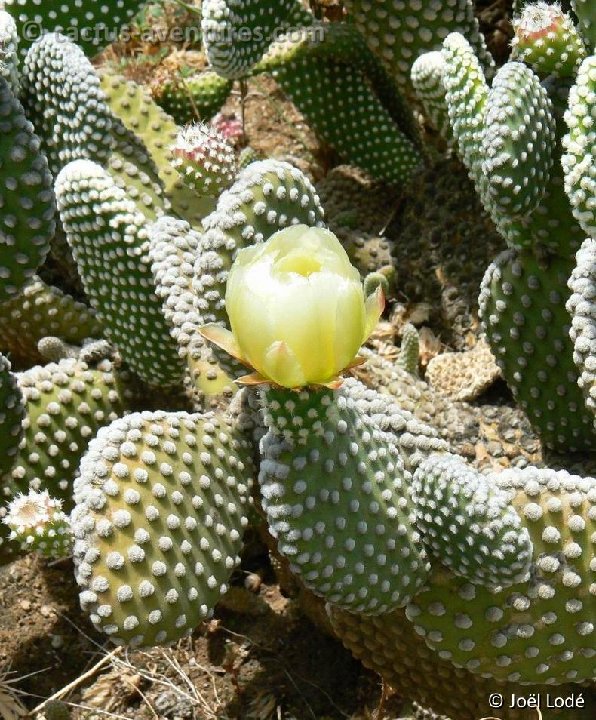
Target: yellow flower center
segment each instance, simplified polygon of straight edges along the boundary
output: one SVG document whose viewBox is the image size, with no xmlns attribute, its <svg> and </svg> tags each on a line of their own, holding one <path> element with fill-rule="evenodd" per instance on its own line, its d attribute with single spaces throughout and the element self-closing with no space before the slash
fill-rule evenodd
<svg viewBox="0 0 596 720">
<path fill-rule="evenodd" d="M 278 272 L 290 272 L 298 274 L 302 276 L 307 277 L 316 272 L 321 271 L 322 265 L 319 260 L 303 252 L 298 251 L 294 251 L 289 253 L 275 263 L 275 267 Z"/>
</svg>

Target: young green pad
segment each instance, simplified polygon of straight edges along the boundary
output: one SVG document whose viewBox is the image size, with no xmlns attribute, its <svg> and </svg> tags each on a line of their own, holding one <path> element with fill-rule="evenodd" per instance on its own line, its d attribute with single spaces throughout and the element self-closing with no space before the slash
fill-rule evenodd
<svg viewBox="0 0 596 720">
<path fill-rule="evenodd" d="M 41 265 L 47 255 L 55 228 L 55 201 L 52 189 L 52 179 L 46 158 L 40 148 L 40 142 L 6 79 L 0 76 L 0 205 L 2 212 L 0 219 L 0 303 L 17 294 Z"/>
<path fill-rule="evenodd" d="M 212 71 L 207 71 L 188 77 L 177 77 L 166 82 L 153 93 L 155 101 L 174 119 L 177 124 L 182 125 L 200 120 L 208 121 L 219 111 L 229 96 L 233 86 L 233 81 L 223 77 Z"/>
<path fill-rule="evenodd" d="M 291 568 L 311 590 L 333 604 L 353 612 L 380 615 L 405 604 L 426 581 L 429 565 L 418 531 L 414 527 L 414 509 L 406 490 L 411 478 L 393 435 L 379 429 L 351 398 L 340 391 L 304 388 L 297 392 L 276 388 L 266 388 L 263 403 L 268 432 L 261 442 L 261 467 L 259 477 L 262 502 L 271 534 L 277 539 L 279 552 L 288 558 Z"/>
<path fill-rule="evenodd" d="M 482 283 L 479 299 L 479 308 L 484 330 L 494 355 L 519 405 L 526 413 L 547 447 L 565 452 L 595 449 L 596 441 L 591 414 L 586 410 L 581 390 L 578 385 L 578 373 L 573 362 L 573 346 L 569 336 L 570 317 L 564 306 L 570 294 L 566 284 L 573 267 L 573 258 L 554 257 L 541 262 L 528 252 L 518 254 L 513 251 L 505 251 L 489 266 Z"/>
<path fill-rule="evenodd" d="M 28 51 L 23 64 L 22 75 L 22 96 L 26 111 L 42 140 L 42 147 L 47 156 L 52 171 L 56 176 L 64 165 L 76 159 L 84 158 L 100 162 L 107 161 L 112 146 L 111 125 L 111 116 L 93 66 L 78 46 L 59 33 L 50 33 L 39 39 Z"/>
<path fill-rule="evenodd" d="M 596 479 L 571 475 L 567 472 L 529 467 L 523 470 L 513 469 L 488 476 L 487 480 L 506 492 L 529 534 L 534 547 L 529 580 L 492 591 L 439 570 L 433 573 L 427 588 L 418 594 L 406 611 L 416 630 L 441 657 L 472 672 L 504 681 L 547 684 L 589 681 L 596 675 L 595 627 L 596 589 L 594 582 L 594 533 L 596 529 Z"/>
<path fill-rule="evenodd" d="M 253 473 L 251 443 L 224 418 L 214 415 L 157 412 L 132 414 L 101 430 L 81 464 L 81 475 L 75 485 L 76 507 L 72 516 L 75 539 L 74 554 L 82 607 L 89 612 L 93 623 L 116 643 L 148 646 L 172 642 L 191 632 L 200 621 L 209 617 L 220 595 L 226 592 L 229 576 L 238 565 Z"/>
<path fill-rule="evenodd" d="M 52 31 L 61 32 L 76 43 L 89 55 L 94 55 L 103 47 L 115 41 L 118 36 L 118 32 L 137 12 L 145 0 L 76 0 L 76 2 L 62 3 L 51 0 L 3 0 L 7 10 L 17 21 L 22 37 L 22 47 L 25 51 L 32 40 L 40 37 L 43 33 Z"/>
<path fill-rule="evenodd" d="M 183 380 L 184 367 L 156 296 L 148 255 L 147 221 L 135 204 L 101 166 L 86 160 L 78 160 L 66 166 L 57 178 L 56 191 L 61 219 L 88 297 L 105 329 L 105 335 L 117 348 L 126 362 L 148 385 L 177 385 Z"/>
</svg>

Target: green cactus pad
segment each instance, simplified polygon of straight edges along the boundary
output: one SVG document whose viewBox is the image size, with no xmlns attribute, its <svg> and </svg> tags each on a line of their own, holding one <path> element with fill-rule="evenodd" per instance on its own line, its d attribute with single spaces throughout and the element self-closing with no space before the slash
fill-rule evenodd
<svg viewBox="0 0 596 720">
<path fill-rule="evenodd" d="M 265 389 L 264 396 L 265 422 L 269 429 L 261 442 L 261 467 L 259 477 L 262 502 L 271 533 L 278 541 L 278 551 L 289 560 L 291 568 L 311 591 L 333 604 L 351 611 L 372 614 L 385 613 L 406 603 L 424 583 L 430 568 L 417 531 L 413 525 L 413 508 L 407 496 L 407 486 L 411 479 L 393 435 L 379 429 L 342 391 Z"/>
<path fill-rule="evenodd" d="M 16 24 L 12 16 L 3 10 L 0 10 L 0 75 L 8 84 L 12 92 L 17 97 L 19 93 L 20 83 L 18 64 L 18 49 L 19 39 Z"/>
<path fill-rule="evenodd" d="M 182 125 L 199 120 L 208 121 L 220 110 L 230 94 L 234 82 L 211 71 L 207 71 L 190 77 L 178 77 L 163 84 L 153 95 L 156 102 L 174 119 L 177 124 Z"/>
<path fill-rule="evenodd" d="M 421 591 L 406 611 L 416 630 L 441 657 L 472 672 L 510 682 L 553 684 L 591 680 L 596 674 L 596 580 L 593 537 L 596 530 L 596 479 L 530 467 L 523 470 L 509 470 L 492 475 L 486 480 L 506 491 L 530 534 L 534 549 L 530 580 L 493 591 L 436 570 L 429 583 L 429 589 Z"/>
<path fill-rule="evenodd" d="M 185 184 L 200 196 L 217 197 L 225 190 L 231 186 L 237 173 L 237 165 L 234 148 L 223 135 L 213 128 L 203 123 L 196 123 L 186 127 L 180 131 L 172 148 L 172 164 L 178 171 Z"/>
<path fill-rule="evenodd" d="M 110 361 L 104 359 L 95 368 L 75 359 L 66 359 L 59 362 L 33 368 L 18 375 L 18 382 L 25 402 L 26 416 L 23 425 L 24 433 L 10 478 L 4 488 L 4 495 L 9 498 L 20 492 L 49 490 L 51 496 L 63 501 L 65 510 L 72 508 L 72 486 L 80 461 L 90 441 L 100 428 L 117 418 L 134 403 L 134 386 L 127 374 L 116 369 Z"/>
<path fill-rule="evenodd" d="M 579 20 L 581 30 L 587 44 L 592 50 L 596 50 L 596 10 L 592 0 L 571 0 L 572 7 Z"/>
<path fill-rule="evenodd" d="M 482 172 L 487 178 L 488 201 L 496 208 L 496 212 L 515 216 L 532 212 L 543 198 L 553 164 L 556 139 L 556 124 L 548 95 L 531 69 L 520 63 L 508 63 L 497 72 L 487 99 L 485 120 L 486 128 L 481 140 Z"/>
<path fill-rule="evenodd" d="M 67 163 L 76 159 L 85 158 L 101 162 L 107 161 L 112 145 L 110 113 L 93 67 L 80 48 L 60 34 L 52 33 L 44 36 L 30 48 L 24 60 L 22 74 L 22 95 L 26 110 L 42 140 L 42 147 L 47 156 L 52 172 L 56 175 Z"/>
<path fill-rule="evenodd" d="M 4 355 L 0 354 L 0 480 L 11 470 L 23 432 L 24 406 L 22 395 L 18 387 L 16 377 L 11 372 L 11 364 Z"/>
<path fill-rule="evenodd" d="M 485 332 L 493 353 L 514 396 L 547 447 L 565 452 L 594 449 L 596 442 L 592 418 L 585 408 L 581 390 L 578 386 L 578 374 L 572 359 L 573 347 L 569 335 L 570 318 L 565 308 L 565 303 L 569 297 L 567 281 L 573 267 L 573 258 L 553 258 L 540 262 L 531 254 L 508 251 L 501 254 L 488 269 L 483 280 L 479 300 L 479 310 Z"/>
<path fill-rule="evenodd" d="M 596 237 L 596 54 L 585 60 L 579 68 L 576 83 L 569 95 L 569 107 L 565 115 L 565 121 L 569 130 L 563 141 L 565 152 L 562 158 L 565 180 L 565 189 L 570 200 L 574 217 L 589 236 Z"/>
<path fill-rule="evenodd" d="M 573 358 L 580 375 L 577 383 L 583 391 L 587 407 L 596 419 L 596 327 L 596 240 L 588 237 L 576 255 L 576 265 L 568 282 L 571 293 L 566 306 L 572 320 L 570 332 L 570 337 L 573 343 Z"/>
<path fill-rule="evenodd" d="M 103 336 L 103 328 L 92 309 L 55 287 L 48 285 L 40 279 L 34 276 L 19 295 L 0 305 L 0 349 L 10 354 L 13 365 L 19 369 L 27 368 L 39 363 L 43 364 L 45 360 L 38 350 L 38 344 L 41 339 L 48 336 L 55 336 L 70 344 L 81 345 L 86 338 L 98 338 Z"/>
<path fill-rule="evenodd" d="M 55 201 L 52 189 L 52 180 L 47 161 L 40 149 L 40 142 L 5 78 L 0 77 L 0 172 L 2 176 L 2 184 L 0 190 L 0 205 L 2 212 L 0 219 L 0 303 L 17 294 L 43 262 L 49 250 L 51 239 L 55 229 Z"/>
<path fill-rule="evenodd" d="M 450 140 L 452 136 L 445 97 L 445 88 L 443 78 L 445 70 L 445 60 L 441 51 L 436 50 L 424 53 L 413 63 L 410 72 L 410 78 L 415 94 L 422 104 L 425 112 L 431 124 L 441 135 L 446 140 Z"/>
<path fill-rule="evenodd" d="M 261 58 L 280 31 L 295 25 L 308 24 L 314 20 L 312 16 L 304 10 L 298 0 L 204 0 L 202 7 L 201 32 L 208 60 L 212 68 L 222 77 L 233 79 L 244 77 Z"/>
<path fill-rule="evenodd" d="M 23 40 L 23 49 L 27 48 L 32 40 L 39 38 L 43 33 L 51 31 L 61 32 L 74 41 L 89 55 L 95 55 L 99 49 L 117 40 L 119 29 L 129 21 L 143 4 L 144 0 L 86 0 L 80 0 L 66 4 L 57 3 L 52 0 L 5 0 L 4 5 L 18 23 Z"/>
<path fill-rule="evenodd" d="M 489 72 L 495 65 L 479 31 L 471 0 L 447 0 L 431 3 L 414 0 L 343 0 L 351 17 L 373 51 L 391 71 L 391 75 L 404 91 L 410 91 L 410 68 L 419 56 L 426 52 L 440 49 L 442 41 L 451 32 L 458 32 L 466 36 L 480 58 L 485 69 Z"/>
<path fill-rule="evenodd" d="M 101 86 L 111 111 L 122 125 L 136 136 L 143 144 L 157 168 L 165 197 L 171 204 L 170 211 L 176 213 L 199 228 L 202 218 L 213 209 L 211 198 L 202 199 L 185 185 L 177 172 L 171 164 L 171 146 L 175 143 L 179 128 L 175 123 L 151 98 L 143 87 L 122 77 L 103 70 L 99 73 Z"/>
<path fill-rule="evenodd" d="M 569 77 L 575 74 L 578 66 L 587 53 L 582 39 L 569 14 L 563 12 L 559 6 L 543 2 L 535 2 L 525 6 L 521 14 L 513 18 L 514 37 L 512 41 L 511 60 L 519 60 L 532 67 L 534 71 L 542 77 L 553 74 L 562 77 Z"/>
<path fill-rule="evenodd" d="M 105 335 L 117 348 L 126 362 L 148 385 L 177 385 L 183 380 L 184 370 L 168 325 L 161 311 L 161 304 L 155 295 L 153 278 L 147 254 L 148 246 L 146 219 L 138 210 L 135 204 L 101 166 L 86 160 L 79 160 L 67 165 L 57 178 L 56 191 L 61 219 L 87 294 L 105 329 Z"/>
<path fill-rule="evenodd" d="M 403 697 L 415 700 L 437 712 L 457 720 L 474 720 L 494 718 L 496 712 L 499 720 L 537 720 L 536 708 L 510 708 L 512 695 L 526 698 L 537 692 L 544 697 L 545 689 L 544 685 L 525 686 L 484 677 L 455 666 L 447 660 L 442 659 L 417 635 L 402 609 L 380 616 L 364 616 L 327 606 L 333 630 L 342 642 L 364 665 L 380 674 L 384 681 Z M 543 715 L 545 720 L 590 720 L 589 698 L 585 698 L 587 713 L 582 719 L 566 708 L 559 713 L 553 710 L 553 715 Z M 577 685 L 569 684 L 557 687 L 553 695 L 567 697 L 582 691 Z M 496 692 L 503 696 L 503 707 L 496 710 L 488 704 Z M 445 720 L 432 716 L 424 720 Z"/>
<path fill-rule="evenodd" d="M 136 646 L 169 643 L 191 632 L 198 623 L 208 617 L 221 594 L 225 592 L 230 575 L 239 562 L 253 471 L 250 443 L 229 424 L 216 416 L 158 412 L 133 414 L 100 431 L 81 464 L 81 476 L 75 484 L 76 507 L 71 517 L 75 539 L 74 554 L 82 608 L 90 613 L 92 622 L 115 642 Z"/>
<path fill-rule="evenodd" d="M 527 529 L 522 526 L 522 520 L 511 505 L 508 494 L 493 485 L 458 456 L 447 454 L 432 454 L 417 468 L 411 489 L 417 515 L 417 526 L 430 555 L 446 566 L 456 575 L 464 578 L 475 584 L 489 587 L 506 586 L 528 578 L 533 549 Z"/>
<path fill-rule="evenodd" d="M 289 39 L 282 39 L 273 46 L 258 68 L 271 73 L 320 137 L 333 146 L 344 159 L 368 172 L 374 177 L 395 184 L 406 183 L 420 164 L 422 157 L 416 141 L 411 138 L 412 129 L 406 114 L 390 104 L 386 107 L 367 76 L 367 70 L 374 62 L 365 63 L 367 48 L 352 34 L 335 30 L 333 25 L 317 27 L 315 36 L 312 28 L 305 28 L 300 36 L 295 31 Z M 401 116 L 407 118 L 404 127 L 399 124 Z M 348 54 L 350 47 L 353 53 L 346 58 Z"/>
</svg>

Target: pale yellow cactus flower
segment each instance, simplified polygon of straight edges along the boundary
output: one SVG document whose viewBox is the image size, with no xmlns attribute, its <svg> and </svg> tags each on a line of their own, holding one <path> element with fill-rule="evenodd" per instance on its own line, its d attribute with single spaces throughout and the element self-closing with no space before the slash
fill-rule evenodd
<svg viewBox="0 0 596 720">
<path fill-rule="evenodd" d="M 333 385 L 342 371 L 358 363 L 357 352 L 376 325 L 384 306 L 384 299 L 380 287 L 366 299 L 358 271 L 352 266 L 344 249 L 334 234 L 325 229 L 296 225 L 284 229 L 271 236 L 268 241 L 239 251 L 227 278 L 226 307 L 232 332 L 215 325 L 208 325 L 201 333 L 257 372 L 243 379 L 250 382 L 271 382 L 284 387 L 295 388 L 307 385 Z"/>
</svg>

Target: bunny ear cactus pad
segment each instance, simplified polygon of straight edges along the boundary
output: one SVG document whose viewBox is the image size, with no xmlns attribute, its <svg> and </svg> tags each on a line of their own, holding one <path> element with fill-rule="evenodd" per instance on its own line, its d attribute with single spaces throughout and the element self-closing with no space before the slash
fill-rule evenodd
<svg viewBox="0 0 596 720">
<path fill-rule="evenodd" d="M 583 391 L 587 408 L 596 418 L 596 256 L 596 239 L 588 238 L 581 247 L 576 256 L 576 264 L 568 283 L 571 294 L 566 306 L 572 320 L 570 332 L 570 337 L 573 343 L 573 359 L 580 373 L 578 381 L 579 386 Z"/>
<path fill-rule="evenodd" d="M 0 76 L 6 80 L 15 96 L 18 96 L 20 83 L 18 64 L 18 49 L 19 39 L 16 25 L 13 18 L 5 10 L 0 9 Z"/>
<path fill-rule="evenodd" d="M 75 485 L 76 507 L 71 518 L 75 537 L 74 557 L 82 607 L 90 612 L 92 623 L 118 643 L 147 646 L 172 642 L 189 633 L 202 620 L 208 617 L 221 594 L 225 592 L 231 572 L 239 562 L 253 471 L 251 443 L 233 426 L 218 416 L 160 412 L 129 415 L 99 432 L 81 465 L 81 475 Z"/>
<path fill-rule="evenodd" d="M 315 28 L 305 28 L 297 40 L 295 31 L 289 39 L 283 39 L 274 45 L 257 68 L 271 73 L 318 134 L 344 157 L 376 178 L 395 184 L 402 184 L 407 182 L 422 160 L 418 147 L 399 126 L 377 95 L 366 75 L 366 69 L 358 64 L 360 49 L 352 34 L 342 33 L 339 40 L 352 47 L 354 52 L 349 61 L 338 62 L 325 48 L 325 43 L 338 44 L 333 25 L 322 25 Z"/>
<path fill-rule="evenodd" d="M 465 578 L 475 584 L 489 587 L 506 586 L 528 578 L 533 549 L 528 530 L 522 526 L 522 520 L 511 505 L 508 494 L 496 487 L 457 456 L 448 454 L 433 454 L 418 467 L 414 475 L 411 491 L 417 514 L 417 524 L 429 553 L 449 568 L 455 575 Z"/>
<path fill-rule="evenodd" d="M 2 184 L 0 188 L 0 205 L 2 212 L 0 219 L 0 303 L 18 293 L 45 260 L 55 228 L 55 200 L 52 188 L 52 179 L 46 158 L 40 149 L 40 142 L 6 80 L 0 76 L 0 169 Z"/>
<path fill-rule="evenodd" d="M 233 81 L 223 77 L 212 71 L 208 71 L 189 77 L 180 77 L 167 82 L 156 89 L 153 95 L 155 100 L 180 126 L 198 120 L 208 121 L 219 111 L 229 96 L 233 85 Z"/>
<path fill-rule="evenodd" d="M 232 392 L 231 381 L 218 366 L 199 332 L 199 328 L 203 325 L 197 297 L 192 289 L 195 263 L 199 252 L 201 237 L 187 222 L 176 218 L 164 217 L 149 227 L 150 244 L 149 253 L 152 264 L 152 270 L 156 283 L 156 294 L 163 302 L 163 314 L 172 327 L 171 333 L 178 345 L 179 354 L 187 363 L 191 373 L 195 389 L 201 394 L 208 397 L 217 396 L 224 392 Z"/>
<path fill-rule="evenodd" d="M 306 12 L 297 0 L 203 0 L 202 9 L 201 32 L 208 60 L 212 68 L 221 76 L 230 79 L 243 78 L 261 58 L 278 34 L 285 28 L 307 24 L 313 21 L 313 16 Z"/>
<path fill-rule="evenodd" d="M 592 50 L 596 50 L 596 12 L 592 0 L 571 0 L 573 9 L 578 18 L 581 30 L 586 42 Z"/>
<path fill-rule="evenodd" d="M 490 590 L 439 571 L 431 577 L 428 590 L 421 591 L 407 609 L 407 615 L 429 646 L 438 652 L 440 657 L 476 673 L 511 682 L 553 684 L 588 681 L 596 675 L 595 623 L 596 601 L 596 563 L 593 540 L 596 529 L 596 479 L 530 467 L 524 470 L 510 470 L 491 475 L 488 480 L 507 492 L 530 535 L 534 550 L 529 580 L 504 589 Z"/>
<path fill-rule="evenodd" d="M 9 352 L 15 368 L 23 368 L 38 364 L 43 364 L 45 360 L 38 350 L 38 342 L 48 336 L 55 336 L 70 344 L 81 345 L 86 338 L 100 338 L 103 334 L 103 328 L 93 311 L 87 306 L 55 287 L 48 285 L 35 275 L 18 295 L 0 305 L 0 348 L 5 352 Z"/>
<path fill-rule="evenodd" d="M 525 6 L 520 16 L 513 18 L 514 37 L 512 41 L 512 59 L 522 61 L 531 67 L 542 77 L 552 74 L 562 77 L 571 77 L 586 54 L 586 48 L 569 14 L 562 12 L 561 7 L 543 2 L 535 2 Z"/>
<path fill-rule="evenodd" d="M 576 83 L 570 92 L 568 109 L 565 113 L 565 121 L 569 130 L 563 141 L 565 152 L 562 159 L 565 181 L 565 189 L 570 200 L 574 217 L 589 236 L 596 239 L 596 54 L 585 60 L 579 68 Z"/>
<path fill-rule="evenodd" d="M 67 511 L 72 507 L 72 484 L 82 456 L 89 442 L 100 428 L 117 418 L 131 405 L 134 398 L 134 386 L 125 373 L 116 369 L 108 359 L 93 367 L 75 359 L 66 359 L 40 367 L 35 367 L 19 375 L 17 380 L 25 402 L 26 416 L 23 425 L 24 433 L 14 467 L 4 490 L 5 495 L 12 496 L 19 492 L 47 489 L 53 497 L 63 501 Z"/>
<path fill-rule="evenodd" d="M 22 94 L 27 112 L 42 139 L 43 148 L 48 157 L 52 172 L 56 175 L 65 164 L 76 159 L 85 158 L 101 162 L 107 162 L 112 145 L 110 113 L 93 67 L 80 48 L 61 34 L 52 33 L 42 37 L 29 50 L 23 63 L 22 78 Z"/>
<path fill-rule="evenodd" d="M 0 480 L 11 470 L 23 432 L 24 406 L 22 395 L 17 383 L 16 377 L 11 372 L 11 364 L 4 355 L 0 354 Z"/>
<path fill-rule="evenodd" d="M 573 258 L 552 257 L 542 263 L 531 254 L 505 251 L 489 266 L 482 283 L 479 299 L 479 312 L 488 341 L 507 382 L 520 406 L 526 413 L 547 447 L 565 452 L 595 449 L 596 441 L 591 414 L 586 411 L 581 390 L 578 385 L 578 374 L 572 359 L 573 347 L 569 335 L 570 318 L 565 308 L 569 293 L 567 282 L 573 267 Z"/>
<path fill-rule="evenodd" d="M 413 523 L 414 510 L 407 492 L 407 485 L 411 479 L 392 433 L 382 431 L 343 394 L 327 390 L 305 389 L 295 392 L 279 389 L 266 389 L 264 398 L 265 420 L 269 430 L 261 442 L 261 467 L 259 478 L 263 506 L 272 535 L 278 540 L 278 551 L 290 560 L 290 567 L 314 593 L 347 610 L 369 614 L 385 613 L 406 603 L 425 582 L 430 567 Z"/>
<path fill-rule="evenodd" d="M 76 2 L 62 3 L 51 0 L 4 0 L 5 9 L 17 20 L 23 39 L 23 51 L 27 48 L 32 37 L 38 38 L 44 33 L 51 31 L 61 32 L 74 41 L 89 55 L 94 55 L 103 47 L 115 41 L 122 26 L 134 16 L 145 0 L 77 0 Z"/>
<path fill-rule="evenodd" d="M 486 129 L 481 139 L 482 172 L 487 178 L 488 201 L 498 213 L 513 215 L 529 214 L 538 206 L 544 195 L 554 160 L 556 140 L 556 125 L 549 97 L 532 70 L 521 63 L 507 63 L 496 75 L 486 101 L 485 120 Z"/>
<path fill-rule="evenodd" d="M 471 0 L 440 0 L 422 2 L 418 0 L 345 0 L 344 3 L 351 17 L 372 50 L 389 69 L 402 91 L 410 91 L 410 70 L 412 65 L 422 53 L 440 49 L 442 41 L 451 32 L 459 32 L 468 38 L 487 72 L 492 70 L 494 62 L 487 49 L 474 15 L 474 7 Z"/>
</svg>

